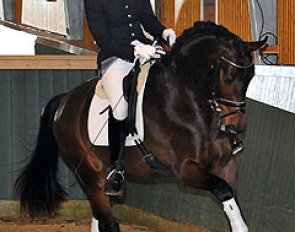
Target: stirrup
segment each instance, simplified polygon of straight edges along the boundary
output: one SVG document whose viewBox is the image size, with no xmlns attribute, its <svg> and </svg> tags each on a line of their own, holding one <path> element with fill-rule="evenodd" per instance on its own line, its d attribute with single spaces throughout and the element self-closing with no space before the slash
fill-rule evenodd
<svg viewBox="0 0 295 232">
<path fill-rule="evenodd" d="M 122 196 L 124 193 L 124 184 L 125 182 L 124 171 L 118 170 L 119 169 L 114 169 L 108 174 L 105 185 L 104 192 L 107 196 Z"/>
</svg>

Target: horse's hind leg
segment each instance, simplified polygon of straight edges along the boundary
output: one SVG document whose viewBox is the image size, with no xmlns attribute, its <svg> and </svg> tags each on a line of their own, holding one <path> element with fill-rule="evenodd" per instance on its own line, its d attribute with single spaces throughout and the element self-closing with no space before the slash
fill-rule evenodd
<svg viewBox="0 0 295 232">
<path fill-rule="evenodd" d="M 118 232 L 120 231 L 118 223 L 112 215 L 110 202 L 108 197 L 103 192 L 106 177 L 106 173 L 103 166 L 99 160 L 95 157 L 93 157 L 89 153 L 87 157 L 80 167 L 77 172 L 77 176 L 82 188 L 83 188 L 89 199 L 93 214 L 92 224 L 91 228 L 91 232 Z"/>
<path fill-rule="evenodd" d="M 231 226 L 232 232 L 247 232 L 248 228 L 242 217 L 239 207 L 236 202 L 234 190 L 232 188 L 226 181 L 219 177 L 212 175 L 210 175 L 208 179 L 209 186 L 214 195 L 222 202 L 224 211 L 228 218 Z"/>
</svg>

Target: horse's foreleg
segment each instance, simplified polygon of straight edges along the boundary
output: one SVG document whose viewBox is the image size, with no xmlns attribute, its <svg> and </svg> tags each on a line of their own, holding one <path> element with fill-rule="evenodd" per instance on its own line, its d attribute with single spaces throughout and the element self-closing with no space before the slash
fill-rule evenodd
<svg viewBox="0 0 295 232">
<path fill-rule="evenodd" d="M 85 160 L 79 169 L 77 175 L 81 185 L 88 197 L 92 210 L 93 215 L 91 227 L 91 232 L 120 232 L 119 225 L 115 219 L 112 215 L 110 202 L 108 197 L 104 194 L 104 190 L 103 192 L 106 177 L 106 173 L 102 165 L 93 158 L 90 163 L 89 160 Z"/>
<path fill-rule="evenodd" d="M 99 229 L 99 221 L 94 217 L 92 217 L 91 228 L 91 232 L 99 232 L 98 227 Z"/>
<path fill-rule="evenodd" d="M 224 211 L 228 218 L 231 226 L 232 232 L 247 232 L 248 228 L 245 222 L 242 217 L 239 207 L 236 202 L 234 192 L 232 188 L 227 182 L 220 178 L 216 176 L 212 175 L 210 175 L 208 180 L 209 186 L 214 195 L 222 202 Z"/>
<path fill-rule="evenodd" d="M 222 202 L 224 209 L 225 212 L 230 222 L 231 228 L 232 228 L 232 232 L 248 232 L 248 228 L 245 222 L 242 217 L 239 207 L 237 204 L 234 197 L 229 200 L 225 201 Z"/>
</svg>

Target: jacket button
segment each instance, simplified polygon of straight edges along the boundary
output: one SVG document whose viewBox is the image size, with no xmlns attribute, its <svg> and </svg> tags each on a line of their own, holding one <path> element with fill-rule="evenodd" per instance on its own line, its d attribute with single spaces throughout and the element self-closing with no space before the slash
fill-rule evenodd
<svg viewBox="0 0 295 232">
<path fill-rule="evenodd" d="M 131 33 L 131 36 L 134 37 L 135 35 L 135 33 Z"/>
<path fill-rule="evenodd" d="M 134 25 L 131 23 L 130 22 L 129 27 L 132 27 Z"/>
<path fill-rule="evenodd" d="M 129 14 L 128 13 L 128 18 L 131 18 L 133 16 Z"/>
<path fill-rule="evenodd" d="M 125 5 L 125 9 L 128 9 L 130 7 L 127 5 Z"/>
</svg>

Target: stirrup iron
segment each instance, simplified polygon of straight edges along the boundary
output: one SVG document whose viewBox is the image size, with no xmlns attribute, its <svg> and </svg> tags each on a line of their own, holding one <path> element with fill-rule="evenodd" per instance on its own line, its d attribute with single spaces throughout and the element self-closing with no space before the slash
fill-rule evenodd
<svg viewBox="0 0 295 232">
<path fill-rule="evenodd" d="M 124 184 L 125 182 L 124 171 L 119 170 L 117 169 L 113 169 L 108 175 L 106 179 L 106 181 L 104 191 L 105 195 L 110 196 L 122 196 L 124 193 Z"/>
</svg>

